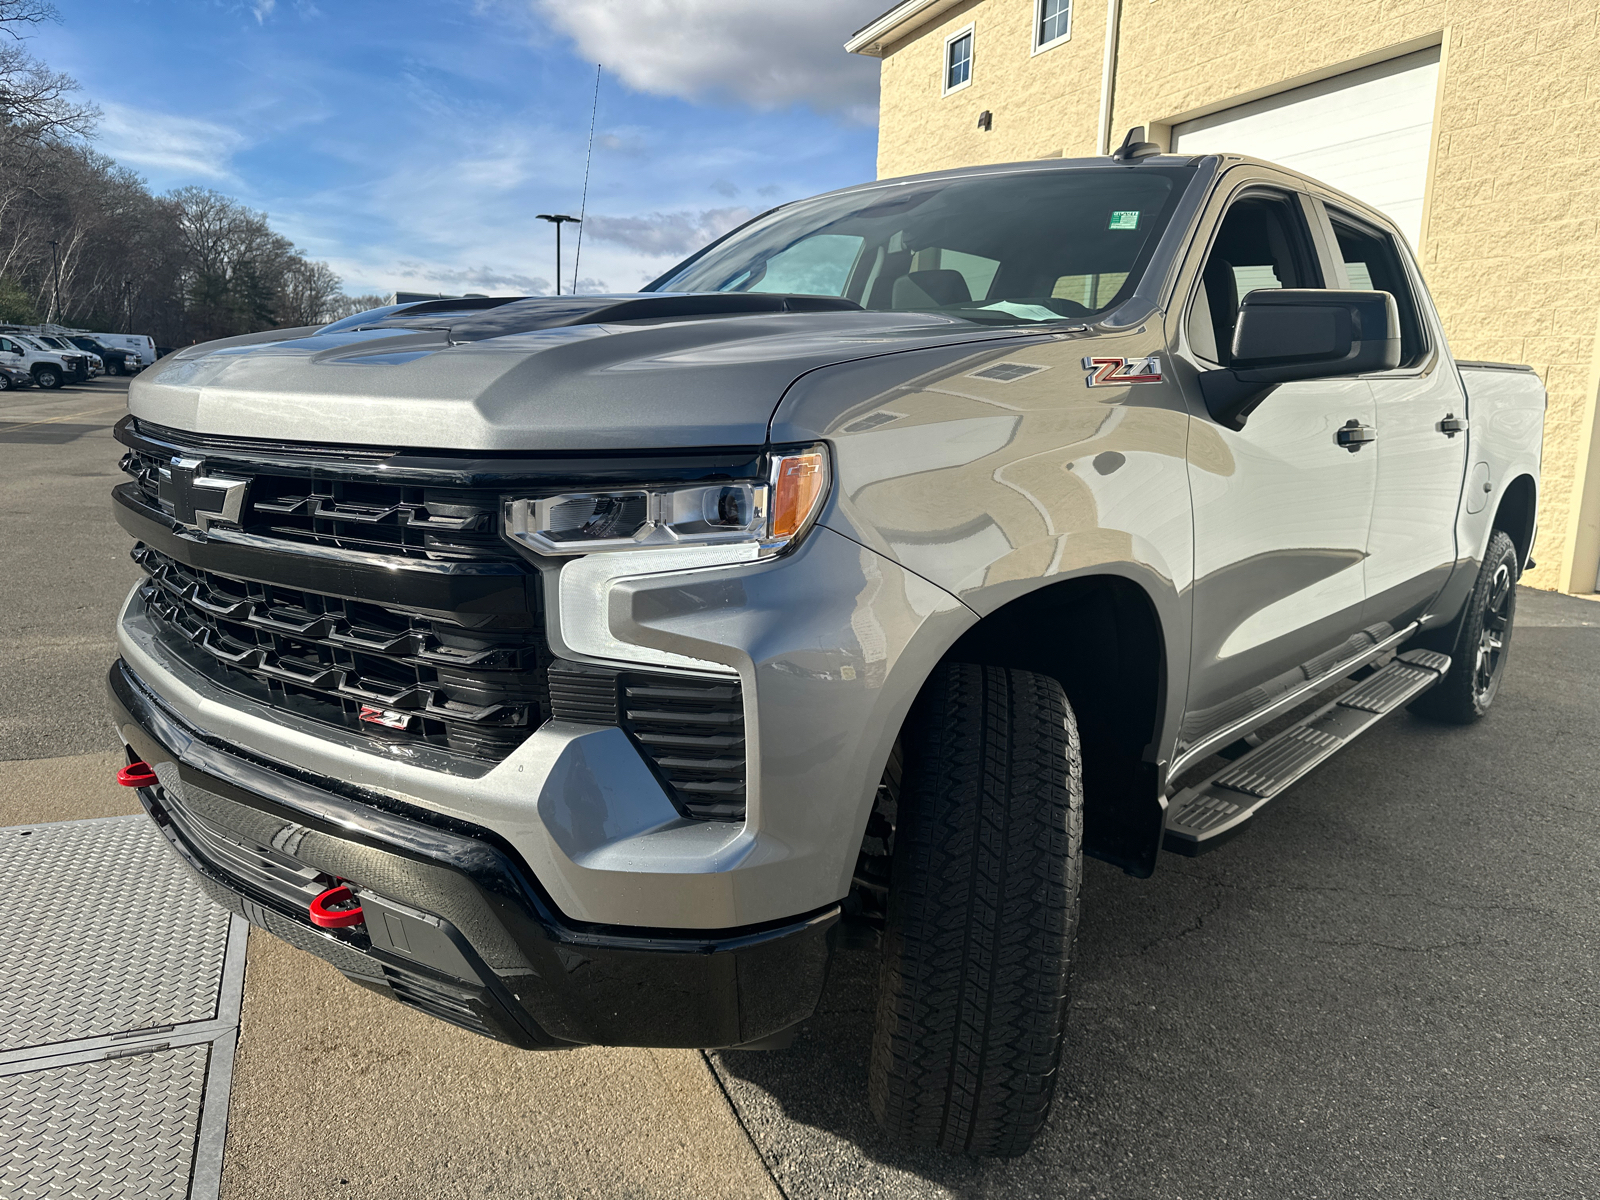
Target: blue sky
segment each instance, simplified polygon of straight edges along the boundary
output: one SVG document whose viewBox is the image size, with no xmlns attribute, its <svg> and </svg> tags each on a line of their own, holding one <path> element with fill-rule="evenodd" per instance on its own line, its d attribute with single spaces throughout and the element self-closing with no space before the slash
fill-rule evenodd
<svg viewBox="0 0 1600 1200">
<path fill-rule="evenodd" d="M 630 291 L 754 210 L 873 176 L 877 63 L 843 54 L 844 38 L 887 5 L 885 0 L 406 0 L 57 0 L 63 21 L 40 31 L 31 48 L 54 68 L 73 75 L 104 113 L 97 146 L 162 190 L 190 184 L 213 187 L 268 213 L 274 226 L 310 256 L 330 262 L 352 293 L 416 290 L 507 294 L 548 290 L 555 271 L 551 230 L 534 213 L 579 211 L 596 60 L 603 69 L 580 275 L 586 290 Z M 571 285 L 573 237 L 566 231 L 565 289 Z"/>
</svg>

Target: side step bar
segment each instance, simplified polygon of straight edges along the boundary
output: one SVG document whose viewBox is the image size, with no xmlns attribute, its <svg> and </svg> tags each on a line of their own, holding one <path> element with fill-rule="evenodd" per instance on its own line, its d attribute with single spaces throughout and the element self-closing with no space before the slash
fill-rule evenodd
<svg viewBox="0 0 1600 1200">
<path fill-rule="evenodd" d="M 1233 762 L 1203 782 L 1170 799 L 1163 843 L 1166 850 L 1191 857 L 1210 851 L 1242 830 L 1269 802 L 1385 716 L 1405 704 L 1443 678 L 1452 664 L 1448 655 L 1420 649 L 1402 655 L 1335 700 Z"/>
</svg>

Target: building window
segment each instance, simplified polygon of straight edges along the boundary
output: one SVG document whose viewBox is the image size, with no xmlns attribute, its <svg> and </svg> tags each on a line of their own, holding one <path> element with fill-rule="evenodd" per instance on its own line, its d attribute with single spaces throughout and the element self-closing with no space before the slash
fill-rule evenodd
<svg viewBox="0 0 1600 1200">
<path fill-rule="evenodd" d="M 1034 54 L 1038 53 L 1070 39 L 1071 0 L 1035 0 L 1035 33 Z"/>
<path fill-rule="evenodd" d="M 945 39 L 945 52 L 944 95 L 967 87 L 971 81 L 973 54 L 974 27 L 970 25 Z"/>
</svg>

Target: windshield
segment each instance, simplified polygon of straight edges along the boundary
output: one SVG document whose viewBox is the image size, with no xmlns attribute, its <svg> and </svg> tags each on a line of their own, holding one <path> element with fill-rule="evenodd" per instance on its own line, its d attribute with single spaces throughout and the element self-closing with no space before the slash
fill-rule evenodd
<svg viewBox="0 0 1600 1200">
<path fill-rule="evenodd" d="M 822 197 L 785 206 L 738 230 L 649 286 L 654 291 L 791 293 L 843 297 L 872 310 L 938 312 L 986 322 L 1019 323 L 1089 316 L 1109 309 L 1131 293 L 1193 169 L 1140 166 L 1045 170 L 900 184 Z"/>
</svg>

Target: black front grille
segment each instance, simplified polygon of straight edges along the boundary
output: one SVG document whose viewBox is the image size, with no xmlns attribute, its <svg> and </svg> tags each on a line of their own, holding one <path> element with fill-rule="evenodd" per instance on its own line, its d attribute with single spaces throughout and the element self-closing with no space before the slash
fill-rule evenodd
<svg viewBox="0 0 1600 1200">
<path fill-rule="evenodd" d="M 179 642 L 203 653 L 221 681 L 278 704 L 373 735 L 425 741 L 479 757 L 503 759 L 549 715 L 545 676 L 549 656 L 540 634 L 477 631 L 442 620 L 318 593 L 243 580 L 191 568 L 148 547 L 138 545 L 132 555 L 149 575 L 140 592 L 149 613 Z"/>
<path fill-rule="evenodd" d="M 387 741 L 428 746 L 490 763 L 503 759 L 550 717 L 625 728 L 687 817 L 741 821 L 746 809 L 742 694 L 738 681 L 608 669 L 553 660 L 545 636 L 538 573 L 500 535 L 500 505 L 507 488 L 526 495 L 530 484 L 508 464 L 397 457 L 396 451 L 260 443 L 142 427 L 130 417 L 117 430 L 129 450 L 121 465 L 134 480 L 116 493 L 124 524 L 141 540 L 132 555 L 149 577 L 139 588 L 146 610 L 174 652 L 222 686 L 262 703 Z M 245 481 L 244 496 L 219 530 L 181 530 L 202 512 L 192 483 L 198 472 L 208 480 Z M 645 469 L 692 478 L 729 478 L 749 470 L 733 455 Z M 562 462 L 560 469 L 606 477 L 616 464 Z M 222 517 L 213 488 L 205 518 Z"/>
<path fill-rule="evenodd" d="M 499 537 L 498 495 L 484 491 L 339 479 L 315 475 L 301 476 L 251 470 L 247 509 L 240 523 L 244 531 L 288 542 L 436 560 L 495 558 L 510 561 L 516 555 Z M 121 467 L 135 479 L 147 502 L 173 515 L 171 500 L 163 494 L 161 473 L 171 457 L 137 447 L 125 454 Z M 229 474 L 226 462 L 218 473 Z"/>
</svg>

